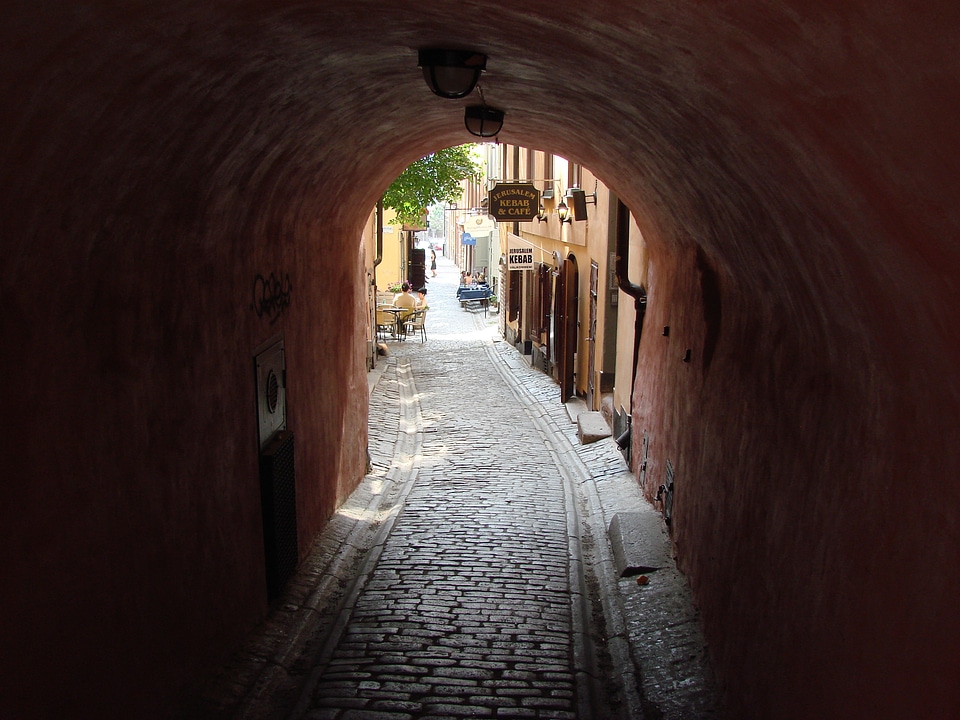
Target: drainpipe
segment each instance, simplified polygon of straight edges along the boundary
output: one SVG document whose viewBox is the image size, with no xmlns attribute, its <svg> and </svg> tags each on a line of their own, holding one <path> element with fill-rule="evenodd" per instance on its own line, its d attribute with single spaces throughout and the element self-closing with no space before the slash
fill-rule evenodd
<svg viewBox="0 0 960 720">
<path fill-rule="evenodd" d="M 372 280 L 374 287 L 374 291 L 373 306 L 370 317 L 368 319 L 371 324 L 374 341 L 368 361 L 372 369 L 376 365 L 377 351 L 376 305 L 377 299 L 376 293 L 377 289 L 377 268 L 383 259 L 383 203 L 382 198 L 378 200 L 376 207 L 376 255 L 373 262 L 373 269 Z M 368 468 L 370 467 L 369 462 L 369 448 L 368 451 Z M 369 298 L 369 288 L 367 288 L 368 296 Z"/>
<path fill-rule="evenodd" d="M 617 203 L 616 252 L 615 274 L 619 289 L 634 298 L 636 314 L 630 399 L 630 411 L 627 429 L 617 439 L 618 446 L 623 450 L 631 449 L 632 416 L 634 391 L 637 372 L 639 347 L 647 301 L 646 291 L 642 286 L 634 283 L 628 278 L 629 251 L 630 211 L 619 199 Z"/>
<path fill-rule="evenodd" d="M 384 208 L 382 198 L 378 200 L 376 207 L 377 218 L 376 251 L 376 256 L 373 263 L 375 269 L 382 262 L 383 248 L 383 212 Z M 374 270 L 374 278 L 376 278 L 376 273 Z"/>
</svg>

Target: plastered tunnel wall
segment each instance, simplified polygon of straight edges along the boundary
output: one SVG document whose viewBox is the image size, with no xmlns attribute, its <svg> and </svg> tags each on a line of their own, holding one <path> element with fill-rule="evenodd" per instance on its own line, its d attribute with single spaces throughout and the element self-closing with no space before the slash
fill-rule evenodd
<svg viewBox="0 0 960 720">
<path fill-rule="evenodd" d="M 430 150 L 467 140 L 460 104 L 430 96 L 415 67 L 418 46 L 464 46 L 488 53 L 485 99 L 508 112 L 502 141 L 553 150 L 593 169 L 632 208 L 649 246 L 649 305 L 635 391 L 634 426 L 651 437 L 648 493 L 664 480 L 668 460 L 677 473 L 673 533 L 678 560 L 690 578 L 735 718 L 951 718 L 960 713 L 958 519 L 958 238 L 955 110 L 960 102 L 955 3 L 698 2 L 371 2 L 130 2 L 11 4 L 0 32 L 0 219 L 3 359 L 2 654 L 0 693 L 16 715 L 165 716 L 266 612 L 256 461 L 253 360 L 254 349 L 282 334 L 287 349 L 289 425 L 296 434 L 300 541 L 304 548 L 364 472 L 366 400 L 360 232 L 379 193 L 405 165 Z M 257 299 L 256 278 L 280 278 L 281 296 Z"/>
</svg>

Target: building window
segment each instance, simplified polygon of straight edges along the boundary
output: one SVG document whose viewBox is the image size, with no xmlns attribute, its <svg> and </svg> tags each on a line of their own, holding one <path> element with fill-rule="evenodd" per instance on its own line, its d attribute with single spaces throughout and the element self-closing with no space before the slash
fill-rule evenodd
<svg viewBox="0 0 960 720">
<path fill-rule="evenodd" d="M 582 166 L 569 160 L 568 169 L 568 176 L 569 178 L 568 187 L 581 188 L 582 174 Z"/>
</svg>

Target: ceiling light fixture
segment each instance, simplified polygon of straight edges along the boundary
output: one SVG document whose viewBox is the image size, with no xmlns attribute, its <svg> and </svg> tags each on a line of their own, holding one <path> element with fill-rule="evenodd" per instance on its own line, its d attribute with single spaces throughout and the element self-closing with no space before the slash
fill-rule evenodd
<svg viewBox="0 0 960 720">
<path fill-rule="evenodd" d="M 442 49 L 420 49 L 418 53 L 418 64 L 422 69 L 424 78 L 431 90 L 438 96 L 449 99 L 459 99 L 467 96 L 472 92 L 486 66 L 487 55 L 473 51 Z"/>
<path fill-rule="evenodd" d="M 505 113 L 500 110 L 483 105 L 473 105 L 465 108 L 464 119 L 465 127 L 472 135 L 483 138 L 495 137 L 502 128 Z"/>
</svg>

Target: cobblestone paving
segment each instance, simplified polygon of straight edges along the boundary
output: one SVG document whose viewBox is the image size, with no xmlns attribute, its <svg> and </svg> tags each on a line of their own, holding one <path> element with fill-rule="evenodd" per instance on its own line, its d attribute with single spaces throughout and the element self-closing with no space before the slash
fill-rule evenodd
<svg viewBox="0 0 960 720">
<path fill-rule="evenodd" d="M 356 598 L 351 615 L 334 649 L 320 661 L 308 699 L 300 701 L 306 718 L 453 717 L 575 718 L 590 712 L 609 718 L 591 692 L 577 636 L 585 632 L 579 590 L 579 577 L 577 524 L 563 476 L 549 461 L 546 437 L 529 421 L 488 356 L 490 336 L 454 303 L 441 310 L 435 300 L 428 315 L 428 344 L 413 340 L 390 344 L 401 374 L 411 365 L 413 377 L 400 382 L 420 411 L 415 423 L 422 439 L 413 450 L 419 465 L 373 572 Z"/>
<path fill-rule="evenodd" d="M 426 343 L 416 338 L 388 343 L 391 354 L 372 372 L 369 441 L 372 470 L 319 538 L 278 608 L 205 694 L 195 717 L 258 720 L 281 718 L 316 720 L 455 718 L 647 718 L 651 720 L 717 720 L 721 715 L 698 622 L 684 579 L 673 566 L 653 572 L 646 587 L 615 575 L 606 530 L 615 512 L 655 512 L 643 499 L 612 439 L 582 447 L 553 380 L 530 367 L 496 332 L 497 316 L 461 309 L 454 297 L 455 269 L 441 260 L 441 278 L 431 279 Z"/>
<path fill-rule="evenodd" d="M 700 623 L 687 582 L 673 563 L 647 574 L 648 583 L 640 586 L 633 576 L 619 578 L 615 573 L 606 531 L 616 513 L 658 514 L 641 495 L 637 480 L 624 461 L 612 437 L 586 446 L 579 444 L 575 426 L 557 397 L 558 391 L 550 378 L 526 364 L 514 349 L 501 341 L 493 344 L 503 366 L 508 368 L 515 387 L 540 408 L 539 422 L 545 424 L 563 451 L 562 460 L 568 472 L 575 473 L 584 535 L 595 542 L 590 559 L 599 595 L 594 599 L 602 605 L 604 643 L 614 665 L 609 671 L 620 676 L 615 692 L 623 693 L 627 716 L 661 720 L 717 720 L 724 716 L 718 688 L 715 684 Z M 647 539 L 667 546 L 666 555 L 670 557 L 669 540 L 664 528 L 659 536 Z"/>
</svg>

